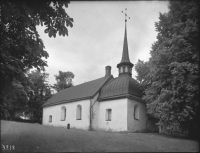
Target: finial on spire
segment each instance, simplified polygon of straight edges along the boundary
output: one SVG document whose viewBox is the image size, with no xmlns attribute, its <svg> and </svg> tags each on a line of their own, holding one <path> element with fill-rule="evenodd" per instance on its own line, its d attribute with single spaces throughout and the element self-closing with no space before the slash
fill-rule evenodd
<svg viewBox="0 0 200 153">
<path fill-rule="evenodd" d="M 125 10 L 125 14 L 122 10 L 123 15 L 124 13 L 125 15 L 125 28 L 124 41 L 122 54 L 122 58 L 120 63 L 118 65 L 117 63 L 117 68 L 119 68 L 119 75 L 124 74 L 128 74 L 130 77 L 132 74 L 132 70 L 133 64 L 130 62 L 128 50 L 128 46 L 127 35 L 126 26 L 127 18 L 130 19 L 130 18 L 127 14 L 127 7 Z"/>
<path fill-rule="evenodd" d="M 127 14 L 127 7 L 125 10 L 125 13 L 122 11 L 120 11 L 124 14 L 125 14 L 125 22 L 127 22 L 127 16 L 130 20 L 130 18 Z"/>
</svg>

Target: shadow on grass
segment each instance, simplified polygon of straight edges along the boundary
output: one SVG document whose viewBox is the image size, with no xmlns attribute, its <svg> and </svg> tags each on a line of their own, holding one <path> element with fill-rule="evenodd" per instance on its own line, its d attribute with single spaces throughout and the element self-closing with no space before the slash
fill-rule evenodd
<svg viewBox="0 0 200 153">
<path fill-rule="evenodd" d="M 175 134 L 165 133 L 158 133 L 159 135 L 164 137 L 169 138 L 182 139 L 189 140 L 193 140 L 197 141 L 198 140 L 197 136 L 195 139 L 195 137 L 191 137 L 179 134 Z"/>
</svg>

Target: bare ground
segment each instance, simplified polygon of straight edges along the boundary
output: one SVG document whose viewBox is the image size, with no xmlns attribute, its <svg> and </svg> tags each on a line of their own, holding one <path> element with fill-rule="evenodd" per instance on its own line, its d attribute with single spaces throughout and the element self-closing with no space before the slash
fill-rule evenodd
<svg viewBox="0 0 200 153">
<path fill-rule="evenodd" d="M 25 123 L 6 121 L 1 121 L 1 150 L 5 151 L 5 145 L 8 145 L 8 152 L 16 152 L 14 151 L 23 152 L 86 152 L 199 152 L 199 144 L 196 140 L 191 140 L 171 137 L 159 134 L 147 133 L 124 133 L 96 131 L 87 131 L 75 129 L 68 129 L 60 127 L 56 127 L 48 126 L 37 124 Z M 9 147 L 14 145 L 14 150 L 10 151 Z"/>
</svg>

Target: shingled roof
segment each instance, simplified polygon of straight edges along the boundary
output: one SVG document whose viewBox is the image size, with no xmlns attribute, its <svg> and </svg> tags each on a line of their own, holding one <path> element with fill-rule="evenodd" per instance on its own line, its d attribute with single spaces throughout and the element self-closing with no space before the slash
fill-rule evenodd
<svg viewBox="0 0 200 153">
<path fill-rule="evenodd" d="M 62 90 L 57 93 L 45 103 L 44 102 L 43 107 L 60 104 L 62 103 L 66 103 L 70 102 L 75 101 L 92 98 L 103 86 L 104 85 L 111 79 L 113 79 L 113 76 L 111 75 L 112 76 L 104 77 L 91 81 L 75 86 Z"/>
<path fill-rule="evenodd" d="M 142 97 L 140 88 L 139 87 L 139 83 L 130 76 L 128 75 L 121 75 L 121 76 L 111 80 L 110 82 L 101 89 L 100 94 L 98 98 L 99 101 L 102 101 L 112 99 L 117 99 L 121 97 L 131 97 L 136 99 L 140 101 L 142 101 L 141 97 Z"/>
</svg>

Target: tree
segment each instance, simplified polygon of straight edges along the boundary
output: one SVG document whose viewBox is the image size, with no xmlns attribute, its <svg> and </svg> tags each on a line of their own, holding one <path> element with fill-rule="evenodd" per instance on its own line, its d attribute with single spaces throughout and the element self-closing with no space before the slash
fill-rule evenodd
<svg viewBox="0 0 200 153">
<path fill-rule="evenodd" d="M 160 21 L 155 23 L 156 29 L 158 33 L 156 42 L 152 45 L 151 56 L 148 62 L 149 73 L 141 77 L 151 84 L 145 89 L 145 94 L 143 97 L 147 104 L 148 113 L 152 114 L 160 120 L 158 124 L 172 130 L 176 130 L 183 126 L 192 127 L 198 127 L 199 117 L 199 103 L 198 99 L 199 95 L 199 4 L 195 1 L 169 1 L 169 13 L 160 14 L 159 19 Z M 144 63 L 139 62 L 138 65 L 143 65 L 143 69 L 137 70 L 139 78 L 142 74 L 142 70 L 145 69 Z"/>
<path fill-rule="evenodd" d="M 143 94 L 145 94 L 144 92 L 147 87 L 151 84 L 151 80 L 150 80 L 148 75 L 150 71 L 149 64 L 149 62 L 145 62 L 140 60 L 139 59 L 136 65 L 135 64 L 135 69 L 137 73 L 136 80 L 137 78 L 137 80 L 140 84 L 140 86 L 143 92 Z"/>
<path fill-rule="evenodd" d="M 13 120 L 13 119 L 17 113 L 20 113 L 27 109 L 28 100 L 28 96 L 26 91 L 27 89 L 26 87 L 22 86 L 23 85 L 19 82 L 15 81 L 12 86 L 13 87 L 8 86 L 8 90 L 4 91 L 3 90 L 3 95 L 4 95 L 1 102 L 1 117 L 5 119 L 8 119 Z"/>
<path fill-rule="evenodd" d="M 46 25 L 45 33 L 48 33 L 51 38 L 52 34 L 55 37 L 58 31 L 60 36 L 62 34 L 64 37 L 66 33 L 68 36 L 67 26 L 73 27 L 73 19 L 68 16 L 63 7 L 63 6 L 68 7 L 69 2 L 55 1 L 34 1 L 30 2 L 10 1 L 3 1 L 1 9 L 2 9 L 1 32 L 1 47 L 0 62 L 1 60 L 0 69 L 0 81 L 1 85 L 5 85 L 5 82 L 11 82 L 14 78 L 18 80 L 20 78 L 24 75 L 25 71 L 34 67 L 38 69 L 43 69 L 48 64 L 41 58 L 43 57 L 48 58 L 48 53 L 44 49 L 44 45 L 38 34 L 36 30 L 36 25 Z"/>
<path fill-rule="evenodd" d="M 65 10 L 64 6 L 68 7 L 69 2 L 57 1 L 2 1 L 1 4 L 1 35 L 0 58 L 0 82 L 1 86 L 0 95 L 0 101 L 3 101 L 0 106 L 4 109 L 4 105 L 7 105 L 5 99 L 6 93 L 10 93 L 9 89 L 13 87 L 13 82 L 20 82 L 25 87 L 27 82 L 26 75 L 27 71 L 33 68 L 37 68 L 39 70 L 43 70 L 47 63 L 44 59 L 49 57 L 48 53 L 44 50 L 45 48 L 43 42 L 40 38 L 36 28 L 37 25 L 46 26 L 45 33 L 48 33 L 49 37 L 56 36 L 57 31 L 62 36 L 68 35 L 67 26 L 73 27 L 73 19 L 69 17 Z"/>
<path fill-rule="evenodd" d="M 42 105 L 52 96 L 51 91 L 50 85 L 48 84 L 47 79 L 49 75 L 50 74 L 48 74 L 44 72 L 43 73 L 37 70 L 36 71 L 32 71 L 32 72 L 28 74 L 29 82 L 30 89 L 28 93 L 29 99 L 28 106 L 28 110 L 26 113 L 30 116 L 31 120 L 38 121 L 36 122 L 41 122 L 42 120 Z"/>
<path fill-rule="evenodd" d="M 71 72 L 70 71 L 66 72 L 59 71 L 59 74 L 54 76 L 56 77 L 55 78 L 57 82 L 58 83 L 54 84 L 53 88 L 57 91 L 64 90 L 62 89 L 68 88 L 72 86 L 73 86 L 73 84 L 72 79 L 74 78 L 74 74 Z"/>
</svg>

